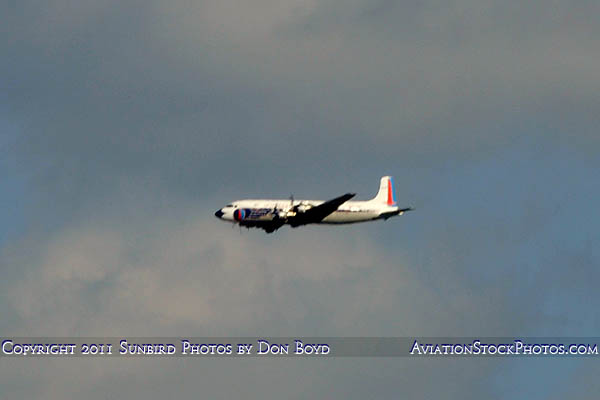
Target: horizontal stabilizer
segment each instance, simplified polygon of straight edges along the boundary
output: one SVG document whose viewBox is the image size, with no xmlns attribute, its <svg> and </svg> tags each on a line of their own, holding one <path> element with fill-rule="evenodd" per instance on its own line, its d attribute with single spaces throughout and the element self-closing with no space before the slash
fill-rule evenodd
<svg viewBox="0 0 600 400">
<path fill-rule="evenodd" d="M 379 217 L 385 220 L 394 216 L 401 215 L 405 212 L 414 210 L 414 208 L 410 207 L 406 208 L 400 209 L 394 211 L 383 213 Z"/>
</svg>

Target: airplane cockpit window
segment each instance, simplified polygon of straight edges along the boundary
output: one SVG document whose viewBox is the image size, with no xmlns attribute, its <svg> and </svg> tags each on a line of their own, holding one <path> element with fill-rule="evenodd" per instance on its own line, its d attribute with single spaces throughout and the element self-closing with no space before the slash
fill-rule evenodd
<svg viewBox="0 0 600 400">
<path fill-rule="evenodd" d="M 234 207 L 234 205 L 233 204 L 229 204 L 224 207 L 227 208 Z"/>
</svg>

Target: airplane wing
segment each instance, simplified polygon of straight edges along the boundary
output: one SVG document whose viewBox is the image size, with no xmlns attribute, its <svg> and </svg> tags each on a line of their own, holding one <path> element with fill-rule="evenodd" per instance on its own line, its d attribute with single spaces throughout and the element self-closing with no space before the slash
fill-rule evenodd
<svg viewBox="0 0 600 400">
<path fill-rule="evenodd" d="M 288 218 L 287 223 L 293 227 L 295 227 L 306 224 L 319 222 L 339 208 L 339 206 L 355 196 L 355 193 L 348 193 L 330 200 L 311 208 L 304 212 L 299 213 L 292 217 Z"/>
</svg>

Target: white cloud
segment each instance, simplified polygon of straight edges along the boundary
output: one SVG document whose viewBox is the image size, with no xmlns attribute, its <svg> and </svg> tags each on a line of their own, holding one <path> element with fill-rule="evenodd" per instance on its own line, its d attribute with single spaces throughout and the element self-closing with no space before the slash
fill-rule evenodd
<svg viewBox="0 0 600 400">
<path fill-rule="evenodd" d="M 160 233 L 138 231 L 117 221 L 85 224 L 59 233 L 50 239 L 21 246 L 22 251 L 33 252 L 27 259 L 27 272 L 13 282 L 8 294 L 9 304 L 24 322 L 21 327 L 10 327 L 21 334 L 37 332 L 47 335 L 105 335 L 182 334 L 182 329 L 223 334 L 234 332 L 250 334 L 277 326 L 277 317 L 286 321 L 278 329 L 282 334 L 292 327 L 302 326 L 308 317 L 308 330 L 316 328 L 310 323 L 311 315 L 322 311 L 336 315 L 325 328 L 330 331 L 350 327 L 362 312 L 376 312 L 389 309 L 387 302 L 394 299 L 396 285 L 381 279 L 380 273 L 390 274 L 390 262 L 376 245 L 357 233 L 350 234 L 325 228 L 306 228 L 264 237 L 262 231 L 240 234 L 225 227 L 218 221 L 191 219 L 187 223 L 161 222 L 144 228 L 160 226 Z M 402 286 L 412 277 L 401 263 L 393 266 Z M 317 294 L 325 304 L 316 305 L 304 295 L 303 288 Z M 353 301 L 354 305 L 347 307 L 346 301 Z"/>
</svg>

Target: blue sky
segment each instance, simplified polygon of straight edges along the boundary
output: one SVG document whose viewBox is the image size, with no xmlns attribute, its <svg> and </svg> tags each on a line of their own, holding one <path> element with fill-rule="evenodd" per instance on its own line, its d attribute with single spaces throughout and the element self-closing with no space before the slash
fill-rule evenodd
<svg viewBox="0 0 600 400">
<path fill-rule="evenodd" d="M 1 72 L 0 117 L 0 267 L 5 277 L 0 284 L 0 329 L 2 335 L 115 336 L 597 336 L 598 228 L 599 73 L 598 6 L 593 2 L 439 1 L 346 1 L 332 0 L 164 2 L 56 1 L 41 5 L 23 0 L 2 6 L 7 22 L 0 27 Z M 1 364 L 0 392 L 9 397 L 60 399 L 81 395 L 91 399 L 114 395 L 150 399 L 177 392 L 183 398 L 197 398 L 199 384 L 207 397 L 365 398 L 554 398 L 564 394 L 577 399 L 593 398 L 595 392 L 580 389 L 594 383 L 598 368 L 589 360 L 445 360 L 379 359 L 302 361 L 108 360 L 99 361 L 13 360 Z M 416 211 L 384 223 L 280 229 L 274 236 L 257 231 L 239 233 L 213 217 L 214 211 L 233 199 L 259 197 L 329 198 L 352 190 L 361 198 L 373 197 L 381 175 L 394 175 L 399 204 L 417 207 Z M 137 392 L 127 388 L 132 379 L 145 383 Z M 77 371 L 85 371 L 82 380 L 69 378 Z M 36 378 L 25 381 L 23 370 Z"/>
</svg>

